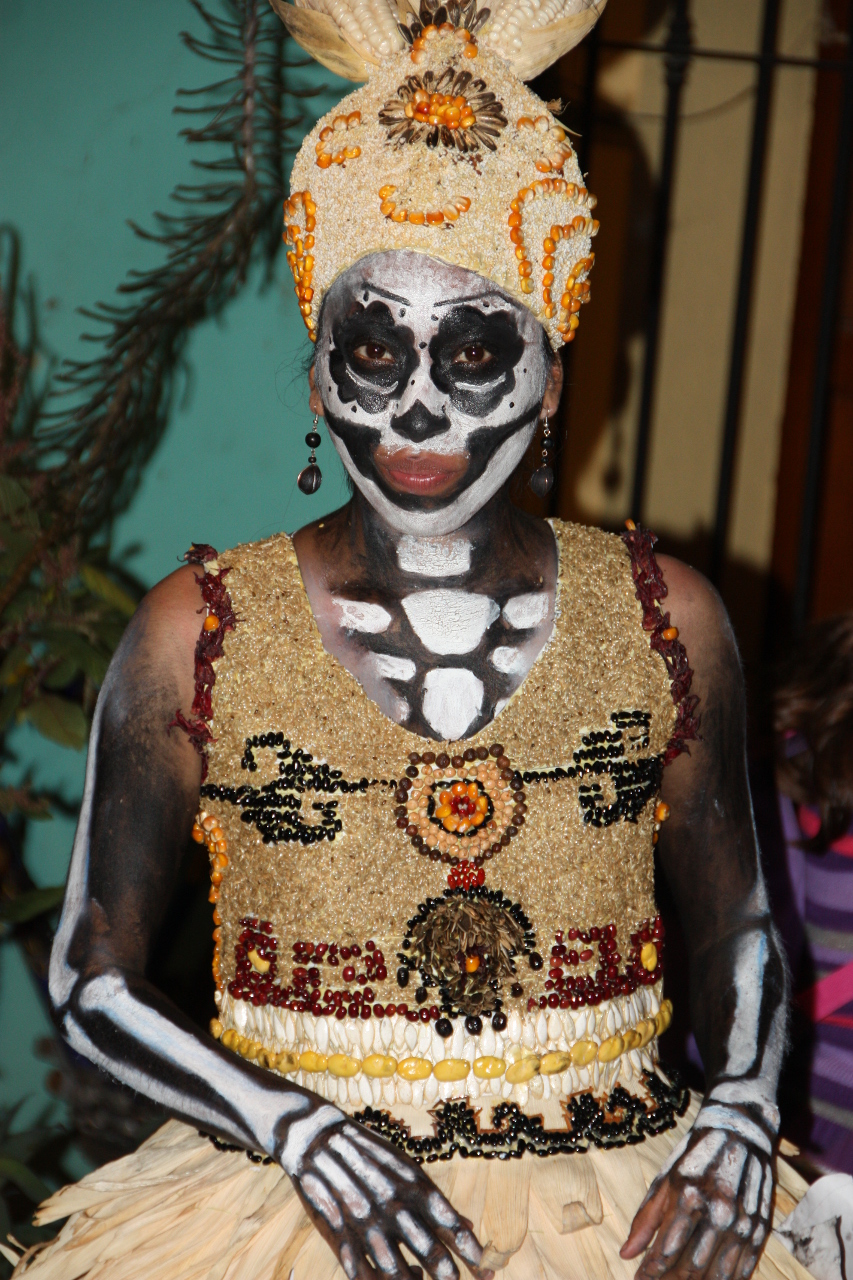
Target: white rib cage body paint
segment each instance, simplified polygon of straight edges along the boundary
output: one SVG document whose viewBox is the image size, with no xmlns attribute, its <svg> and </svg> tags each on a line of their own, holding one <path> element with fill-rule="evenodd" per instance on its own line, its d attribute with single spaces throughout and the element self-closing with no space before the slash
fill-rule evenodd
<svg viewBox="0 0 853 1280">
<path fill-rule="evenodd" d="M 453 455 L 468 453 L 472 434 L 490 427 L 497 430 L 523 417 L 540 406 L 547 383 L 549 362 L 543 343 L 541 326 L 531 312 L 474 273 L 408 250 L 371 255 L 341 275 L 327 296 L 327 313 L 331 309 L 336 288 L 355 288 L 360 299 L 388 304 L 388 294 L 400 301 L 393 304 L 394 319 L 411 331 L 419 361 L 404 390 L 395 400 L 390 393 L 381 412 L 369 414 L 356 403 L 342 403 L 328 366 L 332 340 L 328 325 L 321 323 L 316 350 L 317 383 L 325 407 L 332 418 L 343 419 L 378 433 L 378 447 L 391 451 L 405 447 L 413 452 Z M 491 316 L 500 311 L 512 313 L 525 346 L 522 359 L 527 373 L 516 380 L 516 387 L 485 417 L 474 417 L 457 410 L 431 378 L 429 348 L 443 316 L 458 298 Z M 352 481 L 392 529 L 417 537 L 441 538 L 462 528 L 500 489 L 521 461 L 536 430 L 536 417 L 505 440 L 492 455 L 481 474 L 446 504 L 435 509 L 411 510 L 397 503 L 357 468 L 343 440 L 336 435 L 327 418 L 331 438 Z M 401 437 L 391 426 L 392 417 L 401 417 L 418 402 L 431 414 L 448 416 L 450 429 L 417 445 Z M 359 381 L 358 371 L 350 369 L 350 376 Z"/>
<path fill-rule="evenodd" d="M 460 739 L 479 714 L 483 703 L 484 689 L 482 681 L 470 670 L 463 668 L 437 668 L 427 673 L 424 683 L 423 712 L 426 719 L 440 738 L 451 741 Z"/>
<path fill-rule="evenodd" d="M 512 598 L 504 605 L 503 615 L 507 623 L 513 628 L 518 630 L 536 627 L 547 617 L 551 606 L 549 597 L 546 592 L 537 592 L 520 595 Z"/>
<path fill-rule="evenodd" d="M 401 603 L 409 622 L 422 644 L 431 652 L 442 656 L 466 654 L 477 648 L 485 632 L 501 613 L 499 607 L 489 596 L 466 591 L 440 588 L 416 593 L 403 598 Z"/>
<path fill-rule="evenodd" d="M 468 572 L 471 564 L 472 547 L 468 538 L 418 538 L 411 535 L 403 535 L 397 546 L 397 559 L 401 570 L 415 575 L 433 578 L 459 576 Z"/>
<path fill-rule="evenodd" d="M 499 671 L 505 674 L 516 674 L 524 669 L 525 657 L 518 648 L 507 646 L 499 646 L 492 651 L 490 658 L 492 665 Z"/>
<path fill-rule="evenodd" d="M 416 664 L 410 659 L 393 655 L 380 653 L 373 653 L 371 657 L 372 664 L 377 674 L 382 678 L 393 679 L 406 682 L 412 680 L 416 673 Z"/>
<path fill-rule="evenodd" d="M 391 613 L 378 604 L 353 600 L 343 597 L 335 597 L 333 601 L 339 612 L 340 618 L 339 625 L 345 629 L 371 634 L 383 633 L 392 621 Z"/>
</svg>

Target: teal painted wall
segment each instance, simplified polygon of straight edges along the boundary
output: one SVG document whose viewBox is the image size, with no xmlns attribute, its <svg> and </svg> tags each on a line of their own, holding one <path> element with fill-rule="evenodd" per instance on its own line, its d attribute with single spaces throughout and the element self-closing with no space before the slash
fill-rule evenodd
<svg viewBox="0 0 853 1280">
<path fill-rule="evenodd" d="M 129 270 L 159 262 L 159 250 L 136 239 L 126 219 L 150 226 L 154 210 L 167 208 L 169 193 L 178 182 L 191 180 L 191 149 L 177 134 L 185 122 L 172 114 L 176 87 L 195 87 L 218 78 L 218 70 L 188 52 L 178 38 L 182 28 L 201 33 L 202 24 L 186 0 L 145 0 L 141 3 L 0 0 L 0 222 L 12 224 L 22 236 L 24 274 L 32 274 L 38 289 L 44 341 L 58 358 L 92 353 L 79 335 L 91 326 L 75 310 L 110 298 Z M 296 474 L 308 455 L 302 439 L 310 423 L 303 369 L 309 350 L 283 254 L 274 284 L 263 292 L 251 281 L 221 319 L 201 326 L 192 336 L 183 396 L 133 501 L 116 525 L 114 543 L 129 568 L 149 586 L 171 571 L 191 541 L 205 541 L 221 548 L 296 527 L 346 500 L 343 471 L 327 443 L 319 452 L 325 480 L 319 495 L 308 500 L 295 487 Z M 0 946 L 0 1104 L 26 1097 L 25 1120 L 49 1099 L 43 1084 L 49 1067 L 33 1057 L 32 1043 L 50 1028 L 21 957 L 8 942 Z M 13 737 L 17 761 L 5 771 L 9 778 L 30 771 L 35 784 L 56 787 L 71 804 L 81 795 L 85 755 L 50 745 L 27 728 Z M 32 827 L 25 852 L 31 873 L 40 885 L 64 879 L 74 827 L 72 818 L 57 818 Z M 328 85 L 325 95 L 302 104 L 315 115 L 328 109 L 348 86 L 313 68 L 294 72 L 294 88 Z"/>
</svg>

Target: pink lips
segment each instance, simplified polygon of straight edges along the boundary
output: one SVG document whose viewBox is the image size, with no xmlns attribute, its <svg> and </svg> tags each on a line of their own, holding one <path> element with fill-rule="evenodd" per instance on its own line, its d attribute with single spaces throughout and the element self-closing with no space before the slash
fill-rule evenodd
<svg viewBox="0 0 853 1280">
<path fill-rule="evenodd" d="M 397 492 L 428 496 L 442 496 L 455 488 L 468 469 L 469 458 L 466 454 L 446 455 L 400 450 L 389 452 L 379 449 L 374 457 L 374 464 L 388 485 Z"/>
</svg>

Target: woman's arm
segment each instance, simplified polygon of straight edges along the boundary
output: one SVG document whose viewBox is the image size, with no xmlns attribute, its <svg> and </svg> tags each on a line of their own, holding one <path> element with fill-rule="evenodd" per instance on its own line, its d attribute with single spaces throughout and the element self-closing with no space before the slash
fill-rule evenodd
<svg viewBox="0 0 853 1280">
<path fill-rule="evenodd" d="M 199 633 L 201 598 L 192 569 L 185 569 L 165 580 L 146 598 L 125 634 L 100 693 L 91 736 L 85 789 L 62 916 L 50 963 L 50 994 L 63 1033 L 74 1048 L 114 1076 L 192 1124 L 274 1157 L 292 1178 L 311 1217 L 339 1257 L 348 1277 L 413 1277 L 398 1247 L 406 1243 L 435 1280 L 450 1280 L 459 1274 L 448 1247 L 476 1267 L 482 1253 L 474 1236 L 419 1168 L 387 1143 L 360 1129 L 342 1111 L 314 1094 L 235 1057 L 201 1032 L 144 977 L 150 946 L 173 891 L 198 802 L 201 764 L 184 732 L 166 730 L 178 707 L 188 709 L 193 699 L 194 648 Z"/>
<path fill-rule="evenodd" d="M 746 770 L 746 717 L 742 675 L 734 637 L 720 598 L 701 576 L 680 563 L 660 557 L 669 592 L 666 604 L 695 671 L 692 691 L 700 695 L 700 739 L 666 769 L 662 795 L 672 812 L 660 835 L 659 857 L 678 909 L 690 958 L 691 1020 L 706 1071 L 707 1093 L 693 1129 L 654 1184 L 636 1217 L 622 1256 L 635 1257 L 658 1235 L 637 1273 L 641 1279 L 709 1276 L 719 1280 L 750 1275 L 768 1231 L 773 1183 L 772 1164 L 779 1121 L 776 1093 L 786 1034 L 787 978 L 782 952 L 772 925 L 760 865 Z"/>
</svg>

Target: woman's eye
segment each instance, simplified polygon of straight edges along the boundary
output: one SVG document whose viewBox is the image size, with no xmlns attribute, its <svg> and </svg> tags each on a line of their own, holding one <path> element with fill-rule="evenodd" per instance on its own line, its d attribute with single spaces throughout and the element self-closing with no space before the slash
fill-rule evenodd
<svg viewBox="0 0 853 1280">
<path fill-rule="evenodd" d="M 490 362 L 492 358 L 491 353 L 483 346 L 479 344 L 471 344 L 460 349 L 454 357 L 454 363 L 466 365 L 481 366 Z"/>
<path fill-rule="evenodd" d="M 388 365 L 394 363 L 394 356 L 383 344 L 374 342 L 365 342 L 353 350 L 353 358 L 359 362 L 372 365 Z"/>
</svg>

